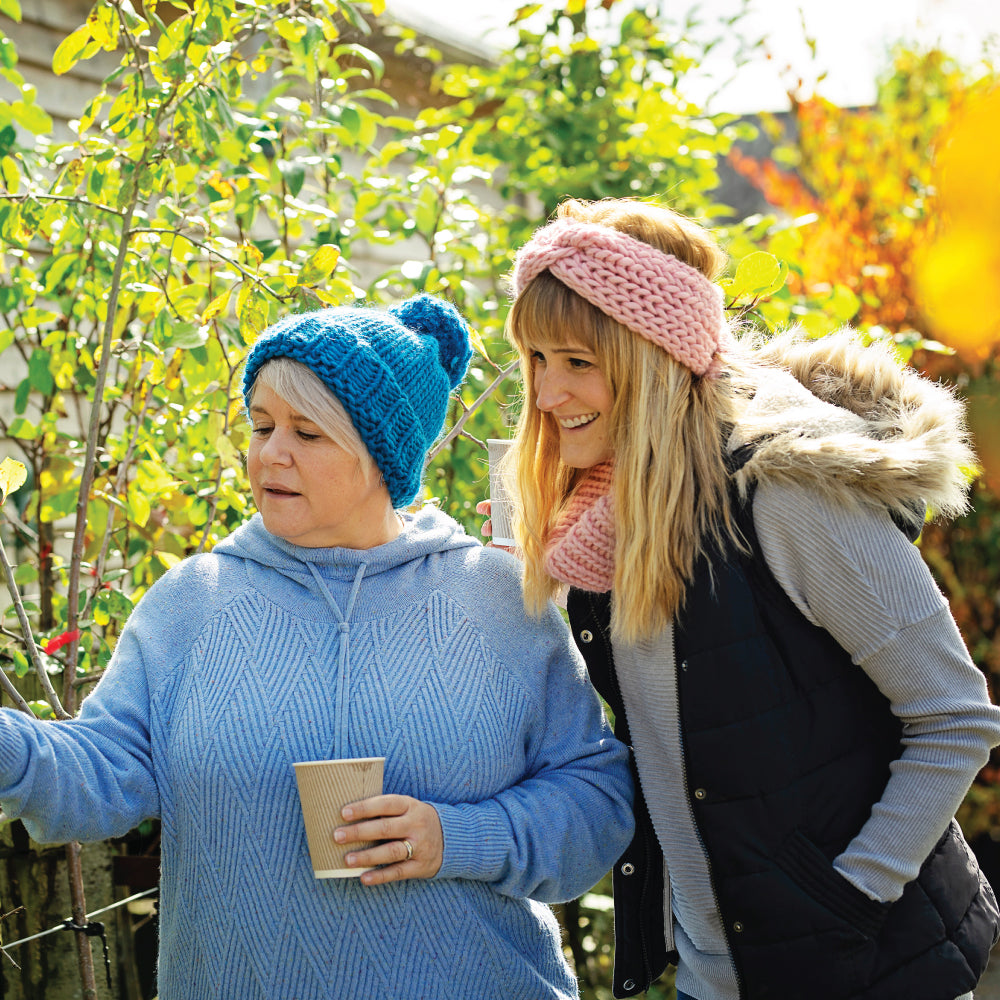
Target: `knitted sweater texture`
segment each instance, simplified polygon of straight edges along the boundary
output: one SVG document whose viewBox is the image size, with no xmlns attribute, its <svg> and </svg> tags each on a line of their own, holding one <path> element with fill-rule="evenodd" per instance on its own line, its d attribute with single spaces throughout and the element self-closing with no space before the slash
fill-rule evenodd
<svg viewBox="0 0 1000 1000">
<path fill-rule="evenodd" d="M 327 998 L 576 997 L 577 987 L 561 953 L 558 926 L 546 902 L 572 898 L 596 883 L 631 838 L 631 790 L 625 748 L 612 738 L 555 609 L 538 621 L 524 617 L 516 562 L 504 553 L 483 548 L 440 512 L 428 507 L 408 519 L 400 538 L 372 550 L 302 549 L 269 535 L 257 516 L 206 555 L 190 558 L 161 579 L 139 604 L 120 637 L 112 663 L 74 721 L 43 724 L 11 710 L 0 711 L 0 804 L 41 843 L 122 835 L 147 816 L 163 821 L 159 993 L 162 1000 L 222 998 L 300 1000 Z M 292 762 L 345 756 L 385 756 L 385 792 L 411 795 L 436 805 L 444 834 L 443 864 L 437 877 L 368 888 L 353 879 L 314 880 L 297 798 Z"/>
</svg>

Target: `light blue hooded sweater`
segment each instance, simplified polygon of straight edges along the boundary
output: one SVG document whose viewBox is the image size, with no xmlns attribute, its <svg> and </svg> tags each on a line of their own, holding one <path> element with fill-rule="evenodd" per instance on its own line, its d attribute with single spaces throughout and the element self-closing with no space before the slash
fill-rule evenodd
<svg viewBox="0 0 1000 1000">
<path fill-rule="evenodd" d="M 147 816 L 163 821 L 159 990 L 161 1000 L 473 997 L 536 1000 L 577 996 L 577 986 L 561 951 L 558 925 L 546 902 L 571 899 L 589 888 L 608 870 L 632 837 L 631 790 L 626 748 L 613 739 L 558 612 L 553 607 L 538 621 L 523 612 L 517 561 L 470 538 L 449 518 L 429 506 L 410 516 L 399 538 L 370 550 L 302 549 L 268 534 L 258 515 L 205 555 L 193 556 L 166 574 L 141 600 L 124 629 L 107 672 L 71 722 L 39 722 L 12 710 L 0 711 L 0 804 L 40 842 L 93 841 L 124 834 Z M 407 794 L 436 805 L 444 832 L 443 863 L 437 877 L 366 888 L 356 879 L 316 880 L 312 874 L 292 762 L 352 756 L 385 756 L 385 792 Z"/>
</svg>

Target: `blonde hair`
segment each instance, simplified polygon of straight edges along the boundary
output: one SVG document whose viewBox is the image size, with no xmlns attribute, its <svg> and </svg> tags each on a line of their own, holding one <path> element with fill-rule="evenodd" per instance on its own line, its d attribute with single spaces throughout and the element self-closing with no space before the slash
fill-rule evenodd
<svg viewBox="0 0 1000 1000">
<path fill-rule="evenodd" d="M 505 333 L 521 355 L 525 397 L 508 463 L 519 503 L 515 521 L 516 538 L 525 558 L 525 604 L 537 614 L 560 585 L 545 570 L 546 543 L 575 487 L 587 471 L 569 468 L 560 461 L 558 429 L 554 418 L 533 405 L 536 393 L 531 355 L 536 336 L 558 344 L 575 344 L 594 352 L 614 400 L 607 421 L 615 465 L 613 496 L 616 534 L 612 634 L 631 642 L 658 634 L 681 606 L 697 560 L 711 543 L 721 544 L 725 535 L 740 544 L 730 516 L 729 485 L 724 446 L 734 419 L 739 383 L 729 370 L 720 378 L 698 377 L 654 344 L 606 315 L 545 271 L 527 285 L 510 310 Z M 619 199 L 595 202 L 567 201 L 558 208 L 558 217 L 607 225 L 677 257 L 714 281 L 725 266 L 726 256 L 707 230 L 670 209 L 646 202 Z"/>
<path fill-rule="evenodd" d="M 248 399 L 249 408 L 258 387 L 264 384 L 302 416 L 313 422 L 332 441 L 357 458 L 361 471 L 366 481 L 377 466 L 341 402 L 309 367 L 303 363 L 288 357 L 276 357 L 265 362 L 260 368 L 254 380 Z"/>
</svg>

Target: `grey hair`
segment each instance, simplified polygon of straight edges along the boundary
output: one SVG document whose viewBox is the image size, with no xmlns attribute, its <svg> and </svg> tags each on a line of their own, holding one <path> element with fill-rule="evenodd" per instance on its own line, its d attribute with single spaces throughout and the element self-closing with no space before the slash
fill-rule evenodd
<svg viewBox="0 0 1000 1000">
<path fill-rule="evenodd" d="M 341 402 L 310 368 L 302 362 L 286 357 L 277 357 L 266 361 L 259 370 L 248 397 L 248 409 L 259 385 L 266 385 L 302 416 L 313 422 L 332 441 L 357 458 L 362 472 L 367 479 L 376 465 Z"/>
</svg>

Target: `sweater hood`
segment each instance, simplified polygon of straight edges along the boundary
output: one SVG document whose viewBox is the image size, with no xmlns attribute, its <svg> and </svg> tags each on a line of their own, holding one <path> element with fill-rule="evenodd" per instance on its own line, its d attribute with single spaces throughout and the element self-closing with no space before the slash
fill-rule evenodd
<svg viewBox="0 0 1000 1000">
<path fill-rule="evenodd" d="M 762 482 L 805 484 L 842 502 L 867 502 L 881 506 L 906 523 L 922 522 L 925 507 L 932 517 L 954 517 L 967 510 L 970 479 L 977 465 L 962 403 L 950 389 L 901 364 L 889 345 L 877 341 L 865 346 L 850 329 L 811 341 L 799 330 L 777 335 L 752 353 L 761 366 L 757 390 L 738 421 L 729 441 L 730 453 L 748 445 L 753 453 L 734 475 L 741 495 Z"/>
</svg>

